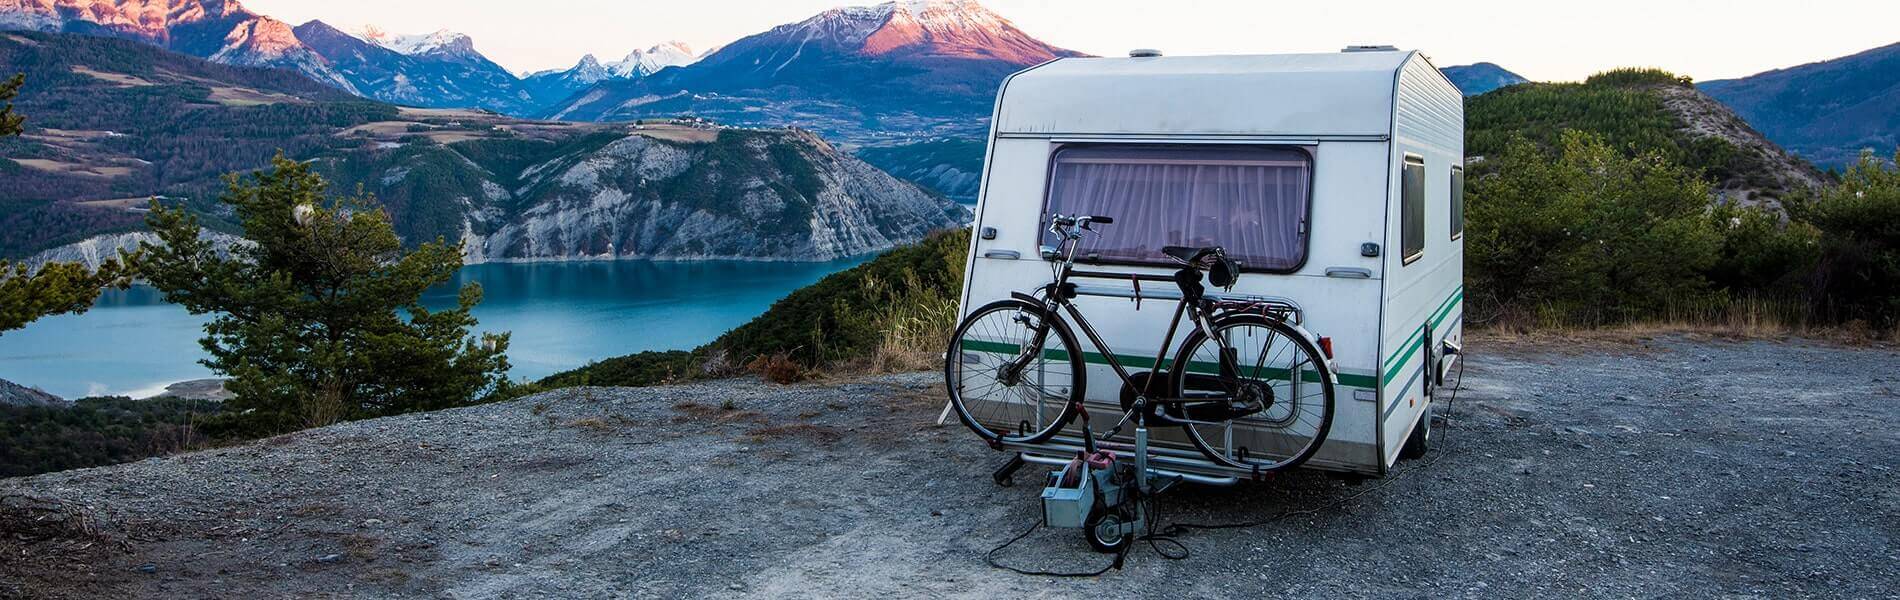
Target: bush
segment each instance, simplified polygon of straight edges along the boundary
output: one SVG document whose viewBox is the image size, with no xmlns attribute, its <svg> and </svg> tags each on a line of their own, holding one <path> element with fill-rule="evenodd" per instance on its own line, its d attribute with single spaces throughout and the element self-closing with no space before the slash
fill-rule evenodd
<svg viewBox="0 0 1900 600">
<path fill-rule="evenodd" d="M 1716 262 L 1723 240 L 1703 212 L 1710 196 L 1710 187 L 1693 172 L 1652 153 L 1627 157 L 1595 136 L 1572 131 L 1563 134 L 1560 149 L 1554 155 L 1523 139 L 1511 144 L 1494 163 L 1496 169 L 1468 183 L 1467 278 L 1476 318 L 1590 325 L 1624 321 L 1659 314 L 1673 301 L 1707 295 L 1711 288 L 1703 273 Z"/>
<path fill-rule="evenodd" d="M 218 402 L 164 398 L 144 400 L 115 397 L 80 399 L 71 406 L 28 407 L 0 405 L 0 478 L 122 463 L 202 447 L 210 443 L 212 436 L 199 428 L 206 418 L 220 413 L 221 407 Z"/>
<path fill-rule="evenodd" d="M 1837 320 L 1863 320 L 1885 329 L 1900 325 L 1900 170 L 1868 152 L 1842 176 L 1840 185 L 1823 190 L 1813 199 L 1789 203 L 1790 213 L 1818 227 L 1822 240 L 1821 262 L 1813 280 L 1818 311 Z"/>
</svg>

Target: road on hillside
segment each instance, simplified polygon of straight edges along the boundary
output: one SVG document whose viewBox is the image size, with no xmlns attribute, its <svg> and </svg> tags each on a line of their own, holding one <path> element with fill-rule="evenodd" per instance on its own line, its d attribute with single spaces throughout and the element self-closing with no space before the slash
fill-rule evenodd
<svg viewBox="0 0 1900 600">
<path fill-rule="evenodd" d="M 1025 471 L 1010 489 L 990 484 L 988 473 L 1001 459 L 956 425 L 932 425 L 942 401 L 934 375 L 916 374 L 786 387 L 747 379 L 662 388 L 564 390 L 502 404 L 340 425 L 236 447 L 104 468 L 0 481 L 0 515 L 37 515 L 36 527 L 1 522 L 0 596 L 51 597 L 911 597 L 1004 597 L 1124 594 L 1146 597 L 1333 596 L 1354 597 L 1895 597 L 1900 581 L 1900 351 L 1802 342 L 1722 341 L 1668 335 L 1654 340 L 1473 339 L 1462 389 L 1434 453 L 1385 479 L 1354 483 L 1308 472 L 1256 486 L 1178 489 L 1163 499 L 1164 518 L 1172 522 L 1229 523 L 1292 515 L 1250 528 L 1191 531 L 1177 537 L 1192 556 L 1171 561 L 1139 546 L 1122 570 L 1084 580 L 1018 575 L 986 567 L 983 555 L 1038 519 L 1036 473 Z M 1091 570 L 1105 563 L 1072 530 L 1031 533 L 1001 557 L 1013 565 L 1054 570 Z"/>
</svg>

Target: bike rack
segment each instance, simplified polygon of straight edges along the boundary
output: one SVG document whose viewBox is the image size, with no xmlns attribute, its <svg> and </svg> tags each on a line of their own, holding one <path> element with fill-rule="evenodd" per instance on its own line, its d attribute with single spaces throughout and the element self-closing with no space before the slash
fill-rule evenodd
<svg viewBox="0 0 1900 600">
<path fill-rule="evenodd" d="M 1177 449 L 1150 445 L 1148 449 L 1149 473 L 1164 479 L 1177 478 L 1183 481 L 1212 486 L 1232 486 L 1243 480 L 1256 480 L 1255 473 L 1214 463 L 1201 456 L 1198 451 Z M 1009 485 L 1006 481 L 1026 463 L 1059 467 L 1067 465 L 1072 459 L 1083 451 L 1084 445 L 1079 436 L 1058 435 L 1050 440 L 1036 444 L 1004 442 L 1000 444 L 1000 449 L 1014 453 L 992 476 L 999 485 Z M 1134 444 L 1115 440 L 1097 441 L 1097 447 L 1124 453 L 1134 452 Z"/>
</svg>

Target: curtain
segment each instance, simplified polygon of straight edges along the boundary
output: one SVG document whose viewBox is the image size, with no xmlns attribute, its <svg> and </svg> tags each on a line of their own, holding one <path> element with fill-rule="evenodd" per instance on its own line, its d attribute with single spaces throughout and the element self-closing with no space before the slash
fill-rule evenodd
<svg viewBox="0 0 1900 600">
<path fill-rule="evenodd" d="M 1163 246 L 1221 246 L 1248 270 L 1287 271 L 1302 264 L 1306 250 L 1308 202 L 1312 164 L 1307 154 L 1292 149 L 1243 146 L 1198 147 L 1117 145 L 1068 146 L 1056 152 L 1046 214 L 1113 216 L 1114 224 L 1099 227 L 1100 236 L 1084 238 L 1080 249 L 1083 261 L 1172 264 L 1161 252 Z M 1053 235 L 1047 235 L 1045 245 L 1055 245 Z"/>
</svg>

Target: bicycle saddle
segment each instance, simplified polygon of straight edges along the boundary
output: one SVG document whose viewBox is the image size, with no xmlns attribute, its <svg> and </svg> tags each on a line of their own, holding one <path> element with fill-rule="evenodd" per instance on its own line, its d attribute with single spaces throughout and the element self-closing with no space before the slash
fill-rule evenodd
<svg viewBox="0 0 1900 600">
<path fill-rule="evenodd" d="M 1241 271 L 1241 264 L 1226 257 L 1223 248 L 1218 246 L 1200 247 L 1166 246 L 1162 250 L 1164 254 L 1183 263 L 1192 271 L 1208 271 L 1209 281 L 1217 287 L 1230 290 L 1237 282 Z M 1198 274 L 1193 278 L 1198 279 Z"/>
<path fill-rule="evenodd" d="M 1205 268 L 1202 259 L 1222 252 L 1222 248 L 1217 246 L 1203 247 L 1166 246 L 1162 249 L 1163 253 L 1176 260 L 1195 268 Z"/>
</svg>

